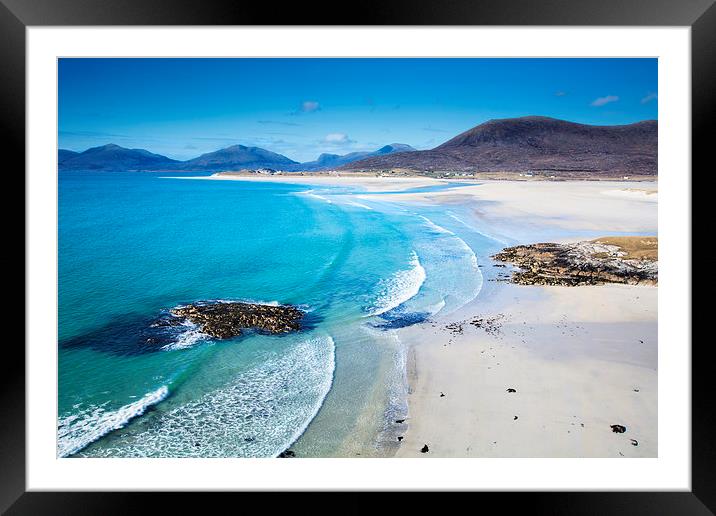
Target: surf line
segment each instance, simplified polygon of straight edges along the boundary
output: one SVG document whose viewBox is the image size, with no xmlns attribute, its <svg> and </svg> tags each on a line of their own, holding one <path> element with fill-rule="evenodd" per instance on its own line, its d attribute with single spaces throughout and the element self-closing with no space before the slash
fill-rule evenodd
<svg viewBox="0 0 716 516">
<path fill-rule="evenodd" d="M 397 271 L 388 280 L 383 280 L 379 283 L 380 289 L 373 309 L 368 315 L 373 316 L 382 314 L 399 306 L 417 295 L 426 279 L 426 272 L 422 265 L 416 252 L 413 250 L 411 254 L 410 264 L 411 268 Z"/>
<path fill-rule="evenodd" d="M 169 394 L 168 386 L 164 385 L 159 388 L 144 395 L 141 399 L 123 406 L 113 411 L 104 411 L 99 407 L 89 413 L 80 416 L 72 415 L 61 420 L 58 425 L 58 457 L 68 457 L 80 451 L 93 442 L 113 431 L 122 428 L 131 420 L 143 414 L 147 408 L 160 402 L 167 398 Z"/>
</svg>

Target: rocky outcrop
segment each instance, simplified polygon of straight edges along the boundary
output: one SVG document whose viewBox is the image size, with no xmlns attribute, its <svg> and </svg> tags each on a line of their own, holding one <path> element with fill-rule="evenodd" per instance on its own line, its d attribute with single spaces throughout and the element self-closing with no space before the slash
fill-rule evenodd
<svg viewBox="0 0 716 516">
<path fill-rule="evenodd" d="M 513 283 L 529 285 L 561 285 L 565 286 L 590 285 L 609 283 L 638 284 L 656 284 L 658 280 L 658 261 L 649 259 L 631 259 L 628 252 L 616 245 L 605 244 L 598 241 L 588 241 L 567 244 L 539 243 L 505 248 L 492 258 L 516 265 L 519 269 L 514 271 L 511 277 Z"/>
<path fill-rule="evenodd" d="M 268 305 L 239 302 L 199 302 L 174 308 L 169 311 L 174 317 L 174 323 L 179 324 L 188 321 L 198 326 L 202 332 L 216 339 L 224 339 L 236 336 L 249 329 L 271 334 L 283 334 L 300 330 L 304 312 L 291 305 Z"/>
</svg>

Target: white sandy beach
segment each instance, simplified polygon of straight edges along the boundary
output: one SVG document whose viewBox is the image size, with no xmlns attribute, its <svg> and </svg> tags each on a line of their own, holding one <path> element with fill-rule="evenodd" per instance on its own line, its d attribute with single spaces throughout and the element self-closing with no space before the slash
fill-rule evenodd
<svg viewBox="0 0 716 516">
<path fill-rule="evenodd" d="M 616 285 L 569 287 L 521 286 L 494 282 L 478 298 L 447 318 L 402 329 L 400 338 L 408 343 L 409 417 L 397 457 L 654 457 L 658 455 L 657 406 L 657 287 Z M 442 204 L 461 203 L 474 207 L 474 224 L 512 242 L 571 241 L 626 232 L 655 235 L 657 231 L 657 182 L 615 182 L 481 181 L 479 185 L 427 193 L 382 194 L 380 198 L 409 203 Z M 261 180 L 315 184 L 347 184 L 364 187 L 367 191 L 357 197 L 371 198 L 370 191 L 391 191 L 439 184 L 438 180 L 416 178 L 274 177 Z M 497 318 L 497 330 L 488 332 L 468 323 L 476 318 Z M 613 433 L 611 425 L 625 425 L 625 433 Z M 427 444 L 429 452 L 420 451 Z"/>
<path fill-rule="evenodd" d="M 445 329 L 445 321 L 430 327 L 407 328 L 409 342 L 416 342 L 409 355 L 410 411 L 409 427 L 397 456 L 480 457 L 653 457 L 657 455 L 657 288 L 610 285 L 591 287 L 542 287 L 506 285 L 499 288 L 491 300 L 474 302 L 449 319 L 469 321 L 477 316 L 485 318 L 500 317 L 501 329 L 494 335 L 464 322 L 462 335 Z M 610 430 L 613 423 L 627 426 L 627 432 L 618 435 Z M 426 443 L 430 450 L 427 455 L 419 452 Z M 416 334 L 429 331 L 429 336 Z"/>
<path fill-rule="evenodd" d="M 404 190 L 443 183 L 445 181 L 419 177 L 393 177 L 359 176 L 354 177 L 321 175 L 306 176 L 294 175 L 250 175 L 225 175 L 200 176 L 196 179 L 241 181 L 256 182 L 268 182 L 298 184 L 319 186 L 324 185 L 341 186 L 339 185 L 364 187 L 368 192 L 395 191 Z"/>
<path fill-rule="evenodd" d="M 479 185 L 427 193 L 386 194 L 381 197 L 406 202 L 441 203 L 466 203 L 475 205 L 474 213 L 480 225 L 496 233 L 528 243 L 535 241 L 530 235 L 554 232 L 560 241 L 573 240 L 581 233 L 600 230 L 605 235 L 620 232 L 656 234 L 658 194 L 653 193 L 657 187 L 655 182 L 568 181 L 561 182 L 539 181 L 479 181 Z"/>
<path fill-rule="evenodd" d="M 428 444 L 430 456 L 450 457 L 657 457 L 657 287 L 612 285 L 580 287 L 528 286 L 500 284 L 486 300 L 482 295 L 449 319 L 453 321 L 500 317 L 501 329 L 494 334 L 464 323 L 462 335 L 445 329 L 445 320 L 431 328 L 431 338 L 407 337 L 413 343 L 409 359 L 410 402 L 409 427 L 397 456 L 427 456 L 419 451 Z M 414 197 L 423 202 L 475 202 L 475 219 L 484 227 L 490 227 L 528 244 L 548 228 L 569 236 L 559 240 L 578 240 L 580 232 L 601 231 L 605 236 L 617 232 L 656 234 L 657 212 L 656 194 L 638 193 L 656 191 L 656 184 L 564 182 L 491 182 L 478 186 Z M 611 425 L 624 425 L 628 430 L 622 434 L 612 432 Z M 407 328 L 406 332 L 418 333 L 429 328 Z"/>
</svg>

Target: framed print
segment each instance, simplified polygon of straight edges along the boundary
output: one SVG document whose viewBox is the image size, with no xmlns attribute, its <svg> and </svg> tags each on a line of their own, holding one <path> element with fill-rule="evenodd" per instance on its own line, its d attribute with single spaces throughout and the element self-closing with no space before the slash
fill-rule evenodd
<svg viewBox="0 0 716 516">
<path fill-rule="evenodd" d="M 2 1 L 3 120 L 8 148 L 26 178 L 25 350 L 4 364 L 3 506 L 11 514 L 55 512 L 123 512 L 136 503 L 136 491 L 532 491 L 522 499 L 534 509 L 569 514 L 628 507 L 630 512 L 707 514 L 714 509 L 713 417 L 707 380 L 708 348 L 692 340 L 691 169 L 705 157 L 713 107 L 715 9 L 709 0 L 684 6 L 633 1 L 617 5 L 587 2 L 493 3 L 401 6 L 382 4 L 347 27 L 288 8 L 270 19 L 264 7 L 123 2 L 96 4 Z"/>
</svg>

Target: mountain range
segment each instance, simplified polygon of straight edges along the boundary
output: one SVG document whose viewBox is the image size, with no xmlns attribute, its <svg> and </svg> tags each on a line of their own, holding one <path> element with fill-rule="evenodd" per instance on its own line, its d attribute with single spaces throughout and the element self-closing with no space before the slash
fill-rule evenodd
<svg viewBox="0 0 716 516">
<path fill-rule="evenodd" d="M 302 163 L 301 169 L 306 171 L 319 170 L 330 168 L 336 168 L 351 163 L 371 157 L 380 156 L 401 152 L 412 152 L 417 150 L 406 144 L 392 143 L 372 152 L 355 152 L 344 155 L 330 154 L 321 154 L 316 161 L 310 162 Z"/>
<path fill-rule="evenodd" d="M 607 126 L 586 125 L 545 117 L 531 116 L 518 118 L 490 120 L 458 135 L 431 150 L 416 150 L 409 145 L 394 143 L 372 152 L 355 152 L 344 155 L 322 154 L 315 161 L 300 163 L 281 155 L 261 148 L 235 145 L 180 162 L 142 149 L 128 149 L 112 144 L 92 148 L 80 153 L 64 149 L 58 149 L 58 168 L 62 170 L 148 171 L 153 170 L 216 171 L 267 168 L 289 171 L 313 171 L 334 169 L 349 171 L 367 170 L 372 171 L 400 168 L 416 171 L 511 172 L 541 171 L 559 175 L 599 174 L 612 175 L 630 174 L 657 175 L 658 121 L 650 120 L 627 125 Z"/>
<path fill-rule="evenodd" d="M 278 170 L 293 171 L 301 170 L 312 171 L 330 169 L 369 157 L 386 155 L 391 153 L 416 151 L 410 145 L 394 143 L 372 152 L 355 152 L 344 155 L 330 154 L 321 154 L 316 161 L 300 163 L 279 154 L 257 147 L 248 147 L 241 145 L 235 145 L 199 156 L 185 161 L 174 160 L 158 154 L 154 154 L 143 149 L 129 149 L 113 144 L 90 148 L 83 152 L 77 152 L 65 149 L 58 149 L 58 169 L 63 170 L 145 171 L 160 170 L 210 171 L 269 168 Z"/>
<path fill-rule="evenodd" d="M 518 118 L 490 120 L 458 135 L 433 149 L 406 153 L 397 153 L 386 156 L 375 156 L 340 167 L 345 170 L 378 170 L 402 168 L 418 171 L 520 172 L 539 171 L 563 175 L 596 174 L 636 174 L 657 175 L 658 121 L 650 120 L 627 125 L 605 126 L 586 125 L 545 117 L 530 116 Z"/>
</svg>

